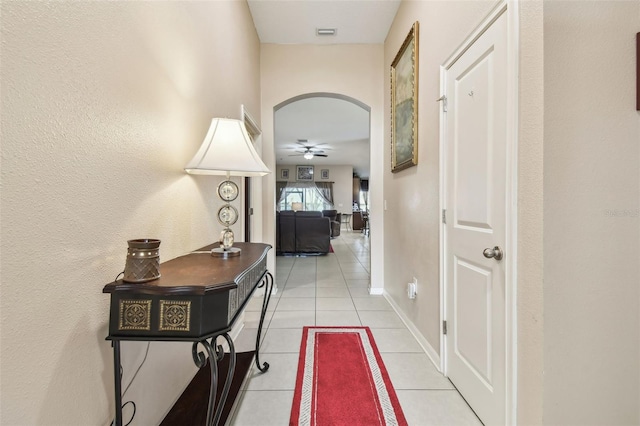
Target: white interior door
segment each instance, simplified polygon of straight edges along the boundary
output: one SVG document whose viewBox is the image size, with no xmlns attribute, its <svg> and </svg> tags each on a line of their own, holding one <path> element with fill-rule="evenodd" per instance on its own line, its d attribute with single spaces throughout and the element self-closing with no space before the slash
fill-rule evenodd
<svg viewBox="0 0 640 426">
<path fill-rule="evenodd" d="M 445 240 L 445 279 L 447 332 L 446 339 L 446 373 L 485 424 L 506 425 L 505 408 L 506 377 L 505 314 L 506 310 L 504 258 L 500 260 L 494 248 L 499 246 L 504 256 L 506 222 L 507 70 L 507 18 L 504 12 L 486 31 L 479 36 L 444 73 L 447 104 L 445 131 L 445 204 L 446 209 Z"/>
</svg>

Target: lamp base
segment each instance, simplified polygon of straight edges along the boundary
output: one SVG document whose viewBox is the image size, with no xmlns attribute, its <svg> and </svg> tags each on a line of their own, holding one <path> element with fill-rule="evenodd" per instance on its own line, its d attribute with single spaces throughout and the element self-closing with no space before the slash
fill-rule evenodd
<svg viewBox="0 0 640 426">
<path fill-rule="evenodd" d="M 241 252 L 241 249 L 237 247 L 232 247 L 226 250 L 222 248 L 215 248 L 211 250 L 211 254 L 212 256 L 217 257 L 227 258 L 239 256 Z"/>
</svg>

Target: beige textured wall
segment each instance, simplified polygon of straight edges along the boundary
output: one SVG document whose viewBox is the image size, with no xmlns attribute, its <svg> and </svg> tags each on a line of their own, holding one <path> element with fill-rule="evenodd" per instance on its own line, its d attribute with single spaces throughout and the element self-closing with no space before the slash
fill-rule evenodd
<svg viewBox="0 0 640 426">
<path fill-rule="evenodd" d="M 382 288 L 384 238 L 381 227 L 383 220 L 382 189 L 383 152 L 386 148 L 383 144 L 383 94 L 380 89 L 383 85 L 383 45 L 286 45 L 262 44 L 261 51 L 262 121 L 264 134 L 263 157 L 268 167 L 275 168 L 275 160 L 273 146 L 274 129 L 273 108 L 282 102 L 296 96 L 309 93 L 324 92 L 342 94 L 358 100 L 371 107 L 371 148 L 370 152 L 371 174 L 370 178 L 371 216 L 371 245 L 372 287 Z M 275 232 L 275 201 L 265 197 L 264 229 L 265 241 L 274 244 Z M 265 194 L 274 193 L 276 176 L 270 176 L 265 183 L 264 190 Z M 270 265 L 270 270 L 276 270 Z"/>
<path fill-rule="evenodd" d="M 161 238 L 161 260 L 167 260 L 211 242 L 220 232 L 213 218 L 217 207 L 211 202 L 218 179 L 184 175 L 183 168 L 199 146 L 214 115 L 240 118 L 240 104 L 246 104 L 259 122 L 259 43 L 245 2 L 24 2 L 2 2 L 2 83 L 1 342 L 1 423 L 8 425 L 74 425 L 109 424 L 113 411 L 113 367 L 111 346 L 106 342 L 109 299 L 100 290 L 124 268 L 127 239 L 147 237 Z M 134 399 L 138 409 L 134 424 L 157 424 L 194 372 L 189 344 L 152 343 L 148 359 L 124 400 Z M 146 343 L 123 343 L 124 385 L 143 357 Z"/>
<path fill-rule="evenodd" d="M 519 76 L 518 159 L 518 184 L 517 307 L 517 425 L 541 425 L 543 416 L 543 284 L 543 143 L 545 119 L 544 104 L 543 1 L 525 1 L 519 3 Z"/>
<path fill-rule="evenodd" d="M 385 215 L 384 228 L 386 249 L 384 258 L 385 270 L 384 288 L 429 342 L 436 352 L 440 351 L 439 239 L 440 210 L 439 204 L 439 102 L 440 66 L 464 40 L 494 5 L 494 1 L 403 1 L 400 7 L 385 42 L 384 59 L 385 79 L 384 94 L 385 98 L 384 117 L 385 123 L 390 123 L 390 65 L 414 22 L 420 21 L 419 55 L 418 130 L 418 165 L 395 174 L 391 172 L 390 132 L 386 124 L 384 135 L 384 192 L 388 209 Z M 418 297 L 412 301 L 406 297 L 406 283 L 411 281 L 413 276 L 418 279 Z"/>
<path fill-rule="evenodd" d="M 640 342 L 638 338 L 640 323 L 639 309 L 640 257 L 638 231 L 640 227 L 640 152 L 639 114 L 635 109 L 635 35 L 640 29 L 640 1 L 549 1 L 544 4 L 544 296 L 544 424 L 617 425 L 638 424 Z"/>
</svg>

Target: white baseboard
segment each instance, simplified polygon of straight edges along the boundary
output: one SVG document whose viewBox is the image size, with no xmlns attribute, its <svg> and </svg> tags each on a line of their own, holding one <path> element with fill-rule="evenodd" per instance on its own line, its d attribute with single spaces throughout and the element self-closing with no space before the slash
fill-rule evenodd
<svg viewBox="0 0 640 426">
<path fill-rule="evenodd" d="M 375 288 L 369 287 L 369 289 L 368 290 L 370 295 L 383 295 L 384 293 L 384 289 L 382 288 Z"/>
<path fill-rule="evenodd" d="M 265 293 L 265 286 L 262 287 L 257 289 L 256 290 L 252 297 L 263 297 Z M 272 293 L 271 291 L 272 296 L 277 294 L 278 290 L 278 287 L 276 283 L 274 283 L 272 287 Z"/>
<path fill-rule="evenodd" d="M 241 331 L 243 330 L 244 326 L 244 317 L 245 313 L 243 311 L 238 318 L 235 324 L 232 328 L 229 334 L 232 340 L 236 340 Z"/>
<path fill-rule="evenodd" d="M 234 341 L 237 339 L 240 333 L 244 328 L 244 317 L 245 313 L 243 311 L 235 322 L 235 324 L 229 332 L 230 338 Z M 227 342 L 223 339 L 221 339 L 220 342 L 225 352 L 229 352 L 229 346 Z"/>
<path fill-rule="evenodd" d="M 396 313 L 397 313 L 410 332 L 416 339 L 438 371 L 442 372 L 440 366 L 441 362 L 439 353 L 435 350 L 423 335 L 419 331 L 415 325 L 401 309 L 397 303 L 393 299 L 388 292 L 381 289 L 384 296 L 391 305 Z"/>
</svg>

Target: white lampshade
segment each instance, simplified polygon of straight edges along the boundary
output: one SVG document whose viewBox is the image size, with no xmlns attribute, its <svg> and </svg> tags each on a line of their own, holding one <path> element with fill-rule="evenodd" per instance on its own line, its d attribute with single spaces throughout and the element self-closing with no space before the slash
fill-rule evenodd
<svg viewBox="0 0 640 426">
<path fill-rule="evenodd" d="M 239 176 L 262 176 L 270 172 L 254 148 L 243 122 L 239 120 L 222 118 L 214 118 L 203 142 L 198 151 L 185 168 L 186 172 L 192 174 L 224 175 Z"/>
</svg>

